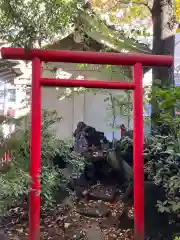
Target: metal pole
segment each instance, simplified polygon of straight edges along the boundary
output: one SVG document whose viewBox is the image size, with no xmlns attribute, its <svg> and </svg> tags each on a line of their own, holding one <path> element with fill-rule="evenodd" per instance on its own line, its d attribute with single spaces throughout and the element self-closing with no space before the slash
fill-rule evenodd
<svg viewBox="0 0 180 240">
<path fill-rule="evenodd" d="M 40 232 L 39 234 L 40 228 L 40 170 L 41 148 L 41 88 L 40 84 L 41 70 L 41 63 L 39 59 L 35 57 L 32 61 L 32 82 L 31 115 L 31 128 L 30 151 L 30 170 L 31 182 L 30 195 L 29 218 L 29 240 L 39 240 L 40 238 Z"/>
<path fill-rule="evenodd" d="M 134 150 L 133 154 L 134 158 L 134 224 L 135 228 L 134 239 L 137 240 L 144 240 L 144 175 L 143 152 L 143 144 L 144 140 L 143 131 L 143 86 L 142 82 L 143 76 L 143 71 L 142 64 L 138 63 L 134 65 L 133 72 L 133 80 L 136 86 L 134 92 L 133 105 L 134 103 L 134 122 L 133 126 L 134 130 L 133 140 L 134 146 Z"/>
</svg>

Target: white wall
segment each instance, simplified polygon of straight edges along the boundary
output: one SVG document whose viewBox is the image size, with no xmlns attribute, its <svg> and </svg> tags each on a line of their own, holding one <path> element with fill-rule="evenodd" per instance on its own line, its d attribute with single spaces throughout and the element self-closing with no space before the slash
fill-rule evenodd
<svg viewBox="0 0 180 240">
<path fill-rule="evenodd" d="M 180 65 L 180 33 L 178 33 L 176 34 L 175 43 L 175 48 L 174 59 L 175 57 L 174 61 L 175 60 L 174 66 L 175 64 L 175 68 Z"/>
<path fill-rule="evenodd" d="M 83 121 L 99 130 L 105 132 L 106 136 L 110 139 L 112 138 L 112 129 L 107 125 L 110 123 L 107 111 L 107 103 L 104 102 L 106 95 L 102 93 L 99 93 L 95 95 L 92 93 L 84 93 L 80 95 L 74 95 L 71 99 L 67 99 L 59 100 L 56 98 L 66 89 L 62 88 L 57 91 L 55 87 L 42 87 L 42 107 L 45 108 L 55 109 L 59 115 L 63 117 L 61 123 L 56 126 L 56 131 L 58 136 L 63 137 L 72 137 L 72 134 L 75 129 L 78 122 Z M 96 70 L 86 69 L 81 70 L 74 64 L 55 64 L 56 67 L 59 67 L 59 75 L 63 70 L 64 76 L 58 76 L 62 77 L 75 79 L 80 77 L 85 78 L 89 80 L 123 80 L 119 73 L 115 72 L 111 73 L 106 72 L 101 69 Z M 48 69 L 44 69 L 43 73 L 43 77 L 55 78 L 57 74 Z M 127 123 L 127 119 L 121 117 L 117 123 L 120 124 L 124 123 L 125 124 Z M 146 74 L 145 82 L 151 82 L 151 75 Z M 118 129 L 115 134 L 117 138 L 120 138 L 120 130 Z M 66 71 L 69 74 L 65 74 Z M 112 90 L 111 92 L 117 92 Z"/>
</svg>

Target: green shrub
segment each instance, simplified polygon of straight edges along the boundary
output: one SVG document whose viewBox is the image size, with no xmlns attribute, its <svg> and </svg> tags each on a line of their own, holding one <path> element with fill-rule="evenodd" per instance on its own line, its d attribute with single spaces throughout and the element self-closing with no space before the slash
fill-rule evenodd
<svg viewBox="0 0 180 240">
<path fill-rule="evenodd" d="M 23 169 L 18 168 L 11 168 L 8 172 L 0 175 L 0 189 L 1 187 L 0 196 L 0 212 L 1 214 L 5 212 L 7 208 L 9 208 L 13 202 L 19 201 L 21 197 L 22 197 L 28 194 L 28 190 L 29 176 Z"/>
<path fill-rule="evenodd" d="M 53 194 L 58 188 L 62 184 L 67 184 L 72 175 L 67 175 L 67 171 L 53 167 L 53 158 L 57 155 L 63 158 L 66 162 L 71 164 L 73 168 L 73 176 L 77 177 L 80 170 L 84 167 L 82 159 L 78 157 L 72 152 L 69 150 L 72 145 L 72 141 L 68 140 L 62 140 L 57 138 L 54 130 L 53 129 L 54 124 L 60 123 L 61 117 L 60 119 L 55 111 L 43 110 L 42 113 L 42 135 L 41 158 L 41 184 L 42 182 L 41 191 L 41 195 L 42 203 L 46 205 L 46 206 L 54 204 Z M 12 149 L 12 160 L 7 171 L 0 174 L 0 212 L 10 207 L 13 201 L 19 202 L 18 201 L 22 200 L 22 196 L 28 196 L 30 179 L 29 175 L 30 141 L 30 122 L 28 117 L 28 127 L 25 132 L 22 126 L 22 119 L 18 123 L 17 131 L 6 141 L 6 148 Z M 1 155 L 5 150 L 6 149 L 1 149 Z"/>
<path fill-rule="evenodd" d="M 152 105 L 153 103 L 153 109 L 152 122 L 154 122 L 157 126 L 156 132 L 157 130 L 157 132 L 162 134 L 164 132 L 172 135 L 176 135 L 180 133 L 180 117 L 178 114 L 175 118 L 175 110 L 179 111 L 180 107 L 180 100 L 179 102 L 180 96 L 180 88 L 178 87 L 163 88 L 161 87 L 155 86 L 152 88 L 153 98 L 150 95 L 151 103 Z M 168 130 L 168 133 L 164 130 Z"/>
<path fill-rule="evenodd" d="M 159 136 L 154 136 L 148 139 L 148 143 L 145 150 L 145 159 L 149 161 L 145 165 L 145 171 L 148 172 L 149 179 L 154 181 L 157 185 L 162 185 L 166 191 L 168 198 L 168 200 L 163 203 L 158 201 L 158 205 L 159 211 L 163 212 L 165 211 L 170 213 L 177 214 L 180 210 L 180 193 L 179 195 L 180 187 L 180 155 L 179 146 L 178 140 L 171 136 L 161 136 L 157 135 Z"/>
<path fill-rule="evenodd" d="M 146 143 L 147 148 L 145 151 L 145 158 L 150 161 L 146 164 L 145 168 L 148 169 L 149 177 L 157 183 L 163 185 L 167 193 L 168 197 L 168 201 L 164 202 L 165 203 L 158 202 L 159 211 L 163 212 L 165 211 L 170 213 L 177 214 L 180 210 L 180 135 L 179 137 L 180 129 L 180 115 L 174 115 L 175 110 L 179 110 L 180 88 L 176 87 L 167 88 L 155 87 L 153 90 L 153 102 L 155 99 L 155 106 L 157 111 L 155 115 L 157 122 L 158 127 L 156 133 L 159 133 L 159 135 L 156 134 L 148 139 Z"/>
</svg>

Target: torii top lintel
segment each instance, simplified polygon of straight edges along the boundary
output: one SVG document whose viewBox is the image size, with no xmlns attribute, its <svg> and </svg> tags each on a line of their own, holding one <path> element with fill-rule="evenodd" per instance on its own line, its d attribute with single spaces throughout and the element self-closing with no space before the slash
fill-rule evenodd
<svg viewBox="0 0 180 240">
<path fill-rule="evenodd" d="M 1 48 L 1 55 L 3 59 L 20 60 L 31 60 L 36 57 L 40 59 L 41 61 L 46 62 L 62 62 L 77 63 L 98 64 L 121 65 L 133 65 L 140 62 L 143 66 L 165 66 L 170 67 L 173 63 L 173 56 L 161 55 L 144 54 L 132 53 L 119 53 L 95 52 L 81 51 L 59 50 L 47 50 L 33 49 L 26 51 L 22 48 Z"/>
</svg>

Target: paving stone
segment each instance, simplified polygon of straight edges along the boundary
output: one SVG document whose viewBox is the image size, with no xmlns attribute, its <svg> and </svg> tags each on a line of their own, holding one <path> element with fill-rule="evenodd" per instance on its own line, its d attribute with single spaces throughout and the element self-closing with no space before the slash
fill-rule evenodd
<svg viewBox="0 0 180 240">
<path fill-rule="evenodd" d="M 89 228 L 87 229 L 86 234 L 86 240 L 104 240 L 105 238 L 103 233 L 98 225 L 94 224 Z"/>
<path fill-rule="evenodd" d="M 104 204 L 102 203 L 94 203 L 93 206 L 85 205 L 83 206 L 82 204 L 77 211 L 78 213 L 84 216 L 98 218 L 102 218 L 108 216 L 110 212 L 110 208 Z"/>
<path fill-rule="evenodd" d="M 105 202 L 113 202 L 115 200 L 115 196 L 116 197 L 118 192 L 112 189 L 109 189 L 105 187 L 98 186 L 94 188 L 89 190 L 88 194 L 88 198 L 92 200 L 101 200 Z"/>
</svg>

